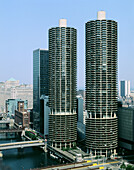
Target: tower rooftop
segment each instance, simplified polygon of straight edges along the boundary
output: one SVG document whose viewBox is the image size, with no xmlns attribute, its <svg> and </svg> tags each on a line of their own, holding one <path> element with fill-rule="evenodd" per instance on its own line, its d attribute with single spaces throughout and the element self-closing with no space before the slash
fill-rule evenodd
<svg viewBox="0 0 134 170">
<path fill-rule="evenodd" d="M 100 20 L 105 20 L 106 18 L 106 12 L 104 11 L 98 11 L 97 15 L 97 19 Z"/>
<path fill-rule="evenodd" d="M 59 27 L 67 27 L 67 20 L 65 19 L 60 19 L 59 22 Z"/>
</svg>

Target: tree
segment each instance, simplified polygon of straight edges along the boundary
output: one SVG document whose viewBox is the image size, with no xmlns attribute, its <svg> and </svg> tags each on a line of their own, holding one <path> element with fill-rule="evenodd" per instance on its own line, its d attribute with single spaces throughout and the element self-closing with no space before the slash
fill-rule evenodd
<svg viewBox="0 0 134 170">
<path fill-rule="evenodd" d="M 124 162 L 123 162 L 120 167 L 122 169 L 126 169 L 126 166 Z"/>
<path fill-rule="evenodd" d="M 130 165 L 127 165 L 126 170 L 134 170 L 134 166 Z"/>
</svg>

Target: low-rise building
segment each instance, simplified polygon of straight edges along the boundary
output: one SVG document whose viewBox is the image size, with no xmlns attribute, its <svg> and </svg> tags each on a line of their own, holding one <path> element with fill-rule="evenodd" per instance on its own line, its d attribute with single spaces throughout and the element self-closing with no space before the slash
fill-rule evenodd
<svg viewBox="0 0 134 170">
<path fill-rule="evenodd" d="M 5 103 L 6 107 L 6 113 L 9 114 L 7 115 L 11 117 L 12 115 L 14 118 L 15 112 L 15 110 L 23 111 L 25 111 L 23 110 L 28 108 L 28 101 L 26 100 L 22 101 L 24 100 L 18 99 L 10 99 L 6 100 L 6 105 Z"/>
<path fill-rule="evenodd" d="M 17 108 L 17 110 L 15 110 L 15 122 L 18 126 L 22 128 L 27 127 L 31 126 L 30 125 L 30 111 L 24 108 L 24 101 L 18 101 Z"/>
<path fill-rule="evenodd" d="M 30 112 L 25 111 L 23 112 L 17 111 L 16 109 L 15 114 L 15 122 L 18 126 L 22 128 L 25 127 L 29 127 L 30 121 Z"/>
</svg>

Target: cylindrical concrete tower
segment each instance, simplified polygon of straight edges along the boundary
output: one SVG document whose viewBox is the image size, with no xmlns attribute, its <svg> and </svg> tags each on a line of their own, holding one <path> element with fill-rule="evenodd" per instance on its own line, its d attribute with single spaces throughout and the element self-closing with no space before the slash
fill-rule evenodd
<svg viewBox="0 0 134 170">
<path fill-rule="evenodd" d="M 88 117 L 86 120 L 86 146 L 88 150 L 91 154 L 96 155 L 104 155 L 108 156 L 112 154 L 115 154 L 117 145 L 117 119 L 116 115 L 117 107 L 117 22 L 112 20 L 105 20 L 105 11 L 99 11 L 98 14 L 98 19 L 90 21 L 86 23 L 86 108 L 88 112 Z"/>
<path fill-rule="evenodd" d="M 51 111 L 51 112 L 49 116 L 49 140 L 54 147 L 62 148 L 73 147 L 77 138 L 77 125 L 76 104 L 76 85 L 77 77 L 76 79 L 77 69 L 77 54 L 76 50 L 77 38 L 77 33 L 76 29 L 72 28 L 66 26 L 66 21 L 65 19 L 61 19 L 59 23 L 59 27 L 57 27 L 49 29 L 49 104 Z"/>
</svg>

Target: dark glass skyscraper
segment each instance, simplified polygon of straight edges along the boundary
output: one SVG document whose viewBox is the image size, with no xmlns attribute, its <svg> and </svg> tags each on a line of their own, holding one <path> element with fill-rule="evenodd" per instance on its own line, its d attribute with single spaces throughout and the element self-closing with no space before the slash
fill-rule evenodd
<svg viewBox="0 0 134 170">
<path fill-rule="evenodd" d="M 108 156 L 116 153 L 117 141 L 117 119 L 116 115 L 117 109 L 117 22 L 113 20 L 105 20 L 105 11 L 99 11 L 98 14 L 98 19 L 90 21 L 86 23 L 86 108 L 88 112 L 88 117 L 86 120 L 86 146 L 90 152 L 94 155 L 104 155 Z"/>
<path fill-rule="evenodd" d="M 33 51 L 33 120 L 34 128 L 38 130 L 39 130 L 40 124 L 40 99 L 41 95 L 48 95 L 49 91 L 49 77 L 48 73 L 49 59 L 49 54 L 48 50 L 40 49 L 38 49 Z"/>
<path fill-rule="evenodd" d="M 51 142 L 52 146 L 59 148 L 65 148 L 74 146 L 77 136 L 77 126 L 76 103 L 76 85 L 77 77 L 76 79 L 77 69 L 77 54 L 76 49 L 77 39 L 77 34 L 76 29 L 70 27 L 66 27 L 66 20 L 61 18 L 59 27 L 57 27 L 49 29 L 49 83 L 50 81 L 49 88 L 49 105 L 51 112 L 49 116 L 49 141 Z"/>
</svg>

